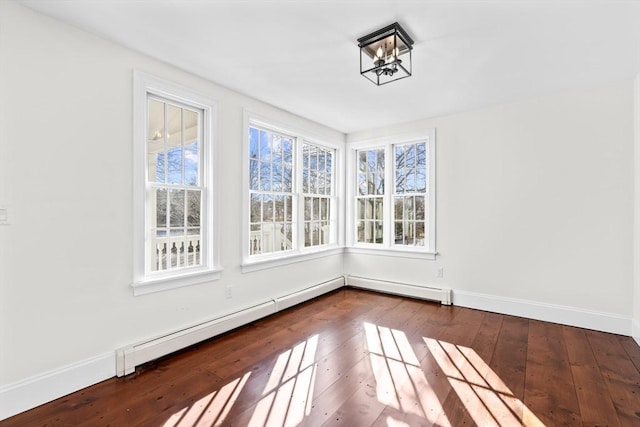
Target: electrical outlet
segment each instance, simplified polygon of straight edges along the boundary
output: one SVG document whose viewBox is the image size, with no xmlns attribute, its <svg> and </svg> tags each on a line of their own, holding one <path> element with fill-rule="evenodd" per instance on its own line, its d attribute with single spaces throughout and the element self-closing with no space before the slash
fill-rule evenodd
<svg viewBox="0 0 640 427">
<path fill-rule="evenodd" d="M 438 267 L 436 275 L 437 278 L 443 278 L 443 269 L 444 271 L 443 267 Z"/>
<path fill-rule="evenodd" d="M 231 299 L 232 297 L 232 286 L 228 285 L 225 289 L 225 295 L 226 299 Z"/>
</svg>

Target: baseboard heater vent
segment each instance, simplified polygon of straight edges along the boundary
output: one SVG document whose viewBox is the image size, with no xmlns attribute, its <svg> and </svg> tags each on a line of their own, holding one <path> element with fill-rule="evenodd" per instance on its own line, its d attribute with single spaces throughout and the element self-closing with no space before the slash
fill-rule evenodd
<svg viewBox="0 0 640 427">
<path fill-rule="evenodd" d="M 341 277 L 335 279 L 292 294 L 275 299 L 276 307 L 276 311 L 284 310 L 285 309 L 327 293 L 344 286 L 345 282 L 345 277 Z"/>
<path fill-rule="evenodd" d="M 116 374 L 120 377 L 133 373 L 136 367 L 142 364 L 159 358 L 218 335 L 280 311 L 338 288 L 345 285 L 345 277 L 340 277 L 291 294 L 279 297 L 255 306 L 165 335 L 116 350 Z"/>
<path fill-rule="evenodd" d="M 421 286 L 395 282 L 372 279 L 354 276 L 345 276 L 347 286 L 386 293 L 440 302 L 445 305 L 452 305 L 452 293 L 450 288 L 440 288 Z"/>
</svg>

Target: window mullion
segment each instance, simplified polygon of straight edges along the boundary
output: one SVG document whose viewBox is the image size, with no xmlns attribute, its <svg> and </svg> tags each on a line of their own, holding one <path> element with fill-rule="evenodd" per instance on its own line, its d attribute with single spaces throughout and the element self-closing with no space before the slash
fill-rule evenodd
<svg viewBox="0 0 640 427">
<path fill-rule="evenodd" d="M 292 220 L 294 224 L 294 240 L 296 244 L 295 250 L 299 250 L 305 247 L 304 244 L 304 228 L 305 224 L 304 217 L 304 211 L 305 195 L 303 191 L 303 166 L 304 168 L 303 155 L 304 151 L 302 148 L 304 142 L 301 137 L 296 137 L 295 140 L 293 162 L 292 168 L 295 173 L 295 179 L 292 187 L 294 192 L 293 197 L 296 204 L 294 211 L 295 214 Z"/>
<path fill-rule="evenodd" d="M 395 174 L 395 157 L 392 144 L 388 144 L 384 147 L 385 153 L 385 172 L 384 170 L 385 181 L 383 199 L 384 214 L 383 221 L 383 233 L 384 239 L 383 246 L 387 248 L 391 247 L 393 229 L 393 196 L 395 193 L 395 182 L 394 178 Z"/>
</svg>

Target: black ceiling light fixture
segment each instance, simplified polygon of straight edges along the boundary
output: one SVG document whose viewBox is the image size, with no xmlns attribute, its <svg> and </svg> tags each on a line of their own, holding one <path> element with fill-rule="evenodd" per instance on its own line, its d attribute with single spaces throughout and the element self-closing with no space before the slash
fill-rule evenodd
<svg viewBox="0 0 640 427">
<path fill-rule="evenodd" d="M 382 85 L 397 80 L 411 76 L 412 72 L 412 47 L 414 43 L 411 38 L 399 23 L 395 23 L 357 39 L 360 49 L 360 73 L 365 77 L 377 85 Z"/>
</svg>

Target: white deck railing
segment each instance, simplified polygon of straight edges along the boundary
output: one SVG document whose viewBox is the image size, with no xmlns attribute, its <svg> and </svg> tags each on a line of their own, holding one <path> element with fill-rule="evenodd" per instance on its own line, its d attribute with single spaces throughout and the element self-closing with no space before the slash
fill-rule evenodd
<svg viewBox="0 0 640 427">
<path fill-rule="evenodd" d="M 161 271 L 190 266 L 197 266 L 201 264 L 201 260 L 200 235 L 192 235 L 188 236 L 157 237 L 155 240 L 155 246 L 156 250 L 152 260 L 152 264 L 156 271 Z"/>
</svg>

